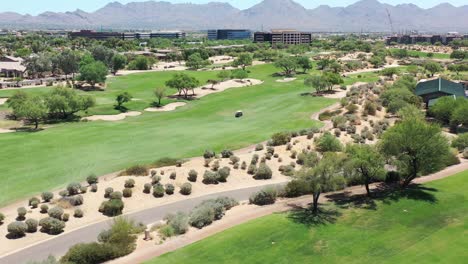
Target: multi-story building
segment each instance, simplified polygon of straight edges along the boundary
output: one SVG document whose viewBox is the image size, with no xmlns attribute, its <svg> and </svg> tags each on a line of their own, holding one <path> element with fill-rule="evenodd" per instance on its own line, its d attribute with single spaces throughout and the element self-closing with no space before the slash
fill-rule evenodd
<svg viewBox="0 0 468 264">
<path fill-rule="evenodd" d="M 252 34 L 250 30 L 242 29 L 218 29 L 216 30 L 208 30 L 208 39 L 211 40 L 233 40 L 250 39 Z"/>
<path fill-rule="evenodd" d="M 387 44 L 395 43 L 402 44 L 413 44 L 426 43 L 435 44 L 437 43 L 448 44 L 453 41 L 456 40 L 466 39 L 466 36 L 458 34 L 459 33 L 448 33 L 450 34 L 442 35 L 396 35 L 387 37 L 386 40 Z"/>
<path fill-rule="evenodd" d="M 270 32 L 255 32 L 254 37 L 254 42 L 268 42 L 274 45 L 281 43 L 287 45 L 310 44 L 312 41 L 312 34 L 307 32 L 302 32 L 294 30 L 273 30 Z"/>
<path fill-rule="evenodd" d="M 178 38 L 185 38 L 186 35 L 185 32 L 179 31 L 165 31 L 143 32 L 127 32 L 123 33 L 119 32 L 99 32 L 88 30 L 82 30 L 75 32 L 70 32 L 69 34 L 70 38 L 78 38 L 78 37 L 94 39 L 103 40 L 112 38 L 116 38 L 126 40 L 142 39 L 161 38 L 167 38 L 171 39 Z"/>
</svg>

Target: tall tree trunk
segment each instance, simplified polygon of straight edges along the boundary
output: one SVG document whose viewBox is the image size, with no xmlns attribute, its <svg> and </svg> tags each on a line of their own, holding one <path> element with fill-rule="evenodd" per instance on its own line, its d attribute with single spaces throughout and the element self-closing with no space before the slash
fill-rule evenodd
<svg viewBox="0 0 468 264">
<path fill-rule="evenodd" d="M 318 212 L 318 202 L 320 195 L 320 193 L 314 193 L 313 196 L 313 210 L 312 210 L 314 214 L 317 214 Z"/>
<path fill-rule="evenodd" d="M 367 194 L 368 197 L 372 196 L 371 195 L 369 187 L 369 183 L 367 182 L 366 181 L 365 186 Z"/>
</svg>

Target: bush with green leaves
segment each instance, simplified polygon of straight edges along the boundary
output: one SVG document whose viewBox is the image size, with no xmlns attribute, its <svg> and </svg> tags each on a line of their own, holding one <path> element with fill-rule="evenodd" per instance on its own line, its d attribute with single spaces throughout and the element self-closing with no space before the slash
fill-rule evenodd
<svg viewBox="0 0 468 264">
<path fill-rule="evenodd" d="M 271 140 L 271 145 L 273 146 L 277 146 L 286 145 L 291 139 L 291 133 L 287 132 L 280 132 L 272 135 Z M 264 148 L 260 149 L 261 150 Z"/>
<path fill-rule="evenodd" d="M 56 235 L 62 233 L 64 228 L 65 228 L 65 223 L 62 221 L 56 218 L 52 217 L 48 217 L 41 219 L 39 222 L 39 226 L 41 226 L 41 231 L 51 235 Z"/>
<path fill-rule="evenodd" d="M 468 159 L 468 147 L 466 148 L 465 148 L 462 155 L 463 155 L 463 158 Z"/>
<path fill-rule="evenodd" d="M 128 198 L 132 197 L 132 189 L 130 188 L 124 188 L 124 190 L 122 192 L 123 197 Z"/>
<path fill-rule="evenodd" d="M 163 186 L 159 184 L 153 187 L 153 196 L 157 198 L 159 198 L 164 197 L 165 191 Z"/>
<path fill-rule="evenodd" d="M 241 169 L 244 170 L 248 169 L 247 168 L 247 164 L 244 160 L 241 165 Z"/>
<path fill-rule="evenodd" d="M 326 152 L 337 152 L 342 151 L 343 147 L 340 141 L 334 136 L 331 133 L 327 132 L 322 135 L 322 136 L 318 138 L 316 145 L 317 150 L 323 153 Z"/>
<path fill-rule="evenodd" d="M 224 158 L 229 158 L 235 154 L 230 150 L 226 149 L 221 152 L 221 157 Z"/>
<path fill-rule="evenodd" d="M 459 134 L 457 138 L 452 141 L 452 147 L 456 148 L 461 152 L 468 148 L 468 131 L 467 133 L 463 133 Z"/>
<path fill-rule="evenodd" d="M 276 200 L 277 196 L 277 192 L 276 190 L 271 188 L 267 188 L 267 189 L 262 190 L 253 194 L 249 199 L 250 204 L 261 205 L 265 205 L 274 204 Z"/>
<path fill-rule="evenodd" d="M 190 225 L 192 226 L 200 229 L 211 224 L 215 219 L 215 210 L 209 205 L 199 205 L 193 209 L 190 215 L 189 222 Z"/>
<path fill-rule="evenodd" d="M 98 187 L 97 184 L 91 184 L 90 189 L 91 192 L 95 192 L 94 193 L 98 191 Z"/>
<path fill-rule="evenodd" d="M 257 144 L 255 148 L 255 151 L 262 151 L 264 148 L 263 144 Z"/>
<path fill-rule="evenodd" d="M 68 222 L 70 217 L 71 216 L 67 213 L 65 213 L 62 215 L 62 219 L 60 219 L 64 222 Z"/>
<path fill-rule="evenodd" d="M 37 231 L 38 225 L 38 221 L 34 219 L 27 219 L 25 222 L 25 223 L 27 226 L 26 232 L 31 233 L 33 233 Z"/>
<path fill-rule="evenodd" d="M 232 198 L 226 196 L 222 196 L 215 199 L 215 202 L 222 204 L 225 209 L 228 210 L 229 210 L 238 205 L 239 205 L 239 202 L 236 200 Z"/>
<path fill-rule="evenodd" d="M 161 176 L 155 175 L 151 177 L 151 183 L 154 185 L 160 183 L 161 179 Z"/>
<path fill-rule="evenodd" d="M 103 202 L 101 206 L 100 210 L 103 214 L 107 216 L 112 217 L 116 216 L 121 215 L 124 208 L 124 204 L 122 200 L 118 199 L 111 199 L 111 200 Z"/>
<path fill-rule="evenodd" d="M 87 186 L 83 186 L 80 188 L 80 192 L 83 194 L 87 192 L 88 187 Z"/>
<path fill-rule="evenodd" d="M 180 193 L 183 195 L 190 195 L 192 191 L 192 185 L 189 183 L 185 183 L 181 186 Z"/>
<path fill-rule="evenodd" d="M 147 176 L 148 174 L 148 170 L 147 166 L 141 165 L 135 165 L 133 166 L 128 168 L 123 172 L 119 175 L 126 176 Z"/>
<path fill-rule="evenodd" d="M 82 195 L 75 195 L 75 196 L 64 198 L 63 199 L 69 202 L 71 205 L 76 206 L 82 205 L 84 201 L 84 199 Z"/>
<path fill-rule="evenodd" d="M 257 167 L 253 164 L 249 165 L 249 166 L 247 170 L 247 173 L 250 175 L 254 175 L 256 173 L 257 169 Z"/>
<path fill-rule="evenodd" d="M 259 156 L 258 154 L 254 154 L 252 157 L 251 162 L 252 165 L 256 165 L 257 164 L 259 160 Z"/>
<path fill-rule="evenodd" d="M 109 198 L 111 193 L 115 192 L 114 191 L 112 187 L 109 187 L 105 189 L 104 198 Z"/>
<path fill-rule="evenodd" d="M 24 236 L 28 228 L 27 224 L 23 222 L 18 221 L 10 223 L 7 227 L 8 235 L 9 238 L 19 238 Z"/>
<path fill-rule="evenodd" d="M 217 170 L 221 167 L 220 166 L 219 160 L 215 160 L 212 165 L 211 168 L 213 171 L 219 171 Z"/>
<path fill-rule="evenodd" d="M 188 176 L 188 181 L 192 182 L 196 182 L 197 181 L 197 177 L 198 175 L 197 171 L 196 171 L 192 169 L 192 170 L 189 171 Z"/>
<path fill-rule="evenodd" d="M 89 185 L 96 184 L 98 183 L 98 177 L 94 174 L 90 174 L 86 179 L 86 180 Z"/>
<path fill-rule="evenodd" d="M 282 172 L 280 173 L 286 176 L 293 176 L 295 172 L 295 168 L 293 166 L 289 165 L 282 165 L 279 167 L 279 171 Z"/>
<path fill-rule="evenodd" d="M 239 163 L 238 162 L 240 161 L 240 158 L 234 155 L 230 157 L 231 164 L 235 165 Z"/>
<path fill-rule="evenodd" d="M 113 192 L 109 195 L 109 198 L 112 200 L 121 200 L 123 196 L 122 192 L 118 191 L 115 191 Z"/>
<path fill-rule="evenodd" d="M 22 221 L 24 220 L 27 213 L 27 211 L 25 207 L 20 207 L 17 209 L 17 213 L 18 215 L 17 220 Z"/>
<path fill-rule="evenodd" d="M 44 214 L 48 212 L 49 208 L 48 205 L 44 204 L 40 206 L 40 213 Z"/>
<path fill-rule="evenodd" d="M 80 191 L 81 187 L 82 187 L 80 183 L 74 182 L 75 183 L 70 183 L 67 187 L 68 195 L 72 196 L 77 194 L 81 192 Z"/>
<path fill-rule="evenodd" d="M 54 195 L 52 192 L 44 192 L 41 194 L 41 198 L 42 198 L 44 202 L 49 202 L 53 199 Z"/>
<path fill-rule="evenodd" d="M 76 218 L 82 218 L 84 215 L 83 211 L 80 209 L 78 208 L 74 210 L 74 215 L 72 215 Z"/>
<path fill-rule="evenodd" d="M 150 183 L 146 183 L 145 185 L 144 183 L 144 187 L 143 192 L 147 194 L 149 194 L 151 191 L 152 185 Z"/>
<path fill-rule="evenodd" d="M 220 182 L 226 182 L 228 177 L 229 177 L 230 173 L 230 168 L 228 167 L 224 167 L 220 169 L 219 170 L 217 174 L 217 180 Z"/>
<path fill-rule="evenodd" d="M 272 177 L 272 171 L 269 167 L 269 166 L 262 162 L 256 171 L 254 177 L 254 179 L 258 180 L 262 180 L 271 179 Z"/>
<path fill-rule="evenodd" d="M 184 234 L 188 231 L 189 225 L 189 217 L 186 213 L 180 212 L 178 212 L 174 214 L 168 214 L 164 219 L 169 226 L 171 226 L 174 231 L 175 234 L 178 235 Z"/>
<path fill-rule="evenodd" d="M 206 184 L 218 184 L 218 173 L 216 172 L 210 171 L 208 170 L 204 172 L 203 179 L 203 183 Z"/>
<path fill-rule="evenodd" d="M 311 191 L 308 184 L 303 181 L 299 180 L 293 180 L 289 182 L 288 183 L 284 189 L 284 196 L 290 198 L 292 198 L 301 196 L 312 193 L 311 192 Z"/>
<path fill-rule="evenodd" d="M 205 150 L 204 155 L 203 153 L 203 157 L 206 159 L 209 159 L 214 158 L 216 154 L 215 153 L 214 151 L 210 150 Z"/>
<path fill-rule="evenodd" d="M 127 188 L 134 188 L 135 184 L 135 180 L 133 179 L 129 179 L 125 181 L 124 187 Z"/>
<path fill-rule="evenodd" d="M 37 197 L 33 197 L 29 199 L 28 205 L 32 207 L 33 208 L 37 208 L 37 207 L 40 202 L 40 201 Z"/>
<path fill-rule="evenodd" d="M 175 188 L 176 187 L 172 184 L 166 184 L 165 187 L 165 193 L 169 195 L 170 195 L 174 194 Z"/>
<path fill-rule="evenodd" d="M 51 207 L 48 211 L 48 214 L 49 216 L 60 220 L 61 219 L 64 212 L 62 208 L 57 206 L 52 208 Z"/>
<path fill-rule="evenodd" d="M 5 215 L 1 213 L 0 214 L 0 225 L 2 225 L 4 220 L 5 220 Z"/>
</svg>

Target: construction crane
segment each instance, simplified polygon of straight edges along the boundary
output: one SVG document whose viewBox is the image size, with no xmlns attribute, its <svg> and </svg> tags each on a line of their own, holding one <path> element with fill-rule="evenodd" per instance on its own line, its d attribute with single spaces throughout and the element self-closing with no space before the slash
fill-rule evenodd
<svg viewBox="0 0 468 264">
<path fill-rule="evenodd" d="M 388 17 L 391 28 L 391 34 L 394 34 L 395 31 L 394 30 L 393 23 L 390 12 L 389 11 L 387 7 L 386 10 Z"/>
</svg>

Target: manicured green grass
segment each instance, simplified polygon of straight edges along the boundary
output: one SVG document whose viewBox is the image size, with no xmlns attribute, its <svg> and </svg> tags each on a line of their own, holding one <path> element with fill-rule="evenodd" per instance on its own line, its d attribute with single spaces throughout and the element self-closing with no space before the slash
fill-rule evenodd
<svg viewBox="0 0 468 264">
<path fill-rule="evenodd" d="M 338 209 L 339 216 L 335 216 L 335 220 L 312 222 L 310 216 L 298 213 L 273 214 L 230 229 L 221 233 L 171 253 L 166 254 L 147 263 L 163 264 L 176 263 L 231 263 L 382 263 L 466 263 L 468 255 L 468 170 L 457 175 L 378 200 L 374 206 L 368 205 L 363 208 L 355 205 L 346 204 Z M 329 218 L 333 218 L 333 214 L 326 214 Z"/>
<path fill-rule="evenodd" d="M 412 50 L 408 50 L 408 55 L 411 57 L 430 58 L 428 56 L 429 53 L 420 51 Z M 433 53 L 433 59 L 450 59 L 450 54 L 442 53 Z M 392 51 L 397 50 L 395 49 L 389 49 Z"/>
<path fill-rule="evenodd" d="M 213 149 L 219 151 L 225 148 L 236 149 L 268 139 L 274 132 L 296 130 L 320 125 L 320 123 L 310 120 L 310 115 L 335 102 L 337 100 L 301 95 L 311 89 L 304 86 L 302 81 L 307 75 L 298 75 L 298 80 L 288 83 L 278 83 L 272 74 L 278 70 L 271 65 L 261 65 L 249 68 L 252 72 L 250 77 L 265 80 L 264 84 L 256 86 L 232 89 L 191 102 L 186 106 L 172 112 L 160 113 L 144 113 L 138 117 L 133 117 L 117 122 L 81 122 L 57 124 L 40 132 L 0 134 L 0 152 L 2 183 L 0 187 L 0 205 L 29 195 L 64 186 L 71 181 L 82 180 L 90 173 L 100 175 L 123 169 L 131 165 L 150 163 L 162 157 L 184 158 L 201 155 L 205 149 Z M 131 110 L 140 110 L 147 107 L 154 99 L 153 90 L 175 73 L 166 72 L 150 72 L 111 79 L 106 92 L 91 92 L 96 96 L 98 104 L 96 112 L 112 112 L 113 99 L 118 92 L 126 90 L 142 101 L 135 101 L 128 105 Z M 217 72 L 192 72 L 202 81 L 214 76 Z M 234 113 L 238 110 L 244 110 L 245 116 L 240 119 L 234 118 Z"/>
</svg>

